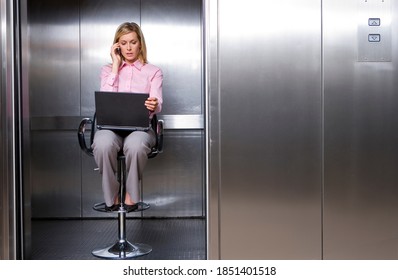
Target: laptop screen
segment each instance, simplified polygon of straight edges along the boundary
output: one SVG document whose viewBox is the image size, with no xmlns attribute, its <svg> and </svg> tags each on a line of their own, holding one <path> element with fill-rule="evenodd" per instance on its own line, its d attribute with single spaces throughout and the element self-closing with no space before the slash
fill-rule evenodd
<svg viewBox="0 0 398 280">
<path fill-rule="evenodd" d="M 150 118 L 149 120 L 150 112 L 144 105 L 145 101 L 150 95 L 146 93 L 109 92 L 97 91 L 95 93 L 95 100 L 97 123 L 97 127 L 100 129 L 123 130 L 148 130 L 150 126 Z"/>
</svg>

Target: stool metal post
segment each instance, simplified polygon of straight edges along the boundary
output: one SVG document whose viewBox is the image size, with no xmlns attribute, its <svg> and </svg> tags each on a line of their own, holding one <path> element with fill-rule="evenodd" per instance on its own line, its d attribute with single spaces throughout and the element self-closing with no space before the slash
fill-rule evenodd
<svg viewBox="0 0 398 280">
<path fill-rule="evenodd" d="M 120 185 L 120 206 L 118 214 L 119 230 L 119 241 L 123 243 L 126 239 L 126 212 L 124 207 L 124 203 L 126 187 L 126 176 L 125 178 L 126 170 L 125 156 L 121 155 L 119 156 L 118 157 L 118 170 L 119 170 L 118 174 L 118 178 Z"/>
<path fill-rule="evenodd" d="M 126 259 L 133 258 L 145 255 L 152 251 L 152 247 L 146 244 L 136 243 L 132 243 L 127 240 L 126 235 L 126 211 L 124 206 L 124 202 L 126 186 L 126 171 L 125 156 L 118 156 L 118 177 L 120 184 L 120 206 L 118 212 L 118 238 L 117 242 L 113 245 L 102 249 L 96 249 L 92 251 L 92 254 L 100 258 L 111 259 Z"/>
</svg>

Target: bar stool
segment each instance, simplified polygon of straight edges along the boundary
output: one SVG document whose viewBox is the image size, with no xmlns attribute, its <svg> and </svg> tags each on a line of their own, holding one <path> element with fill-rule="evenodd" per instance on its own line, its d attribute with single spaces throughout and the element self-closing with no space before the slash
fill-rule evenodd
<svg viewBox="0 0 398 280">
<path fill-rule="evenodd" d="M 119 152 L 117 159 L 118 161 L 117 178 L 120 185 L 119 193 L 120 195 L 120 207 L 116 210 L 118 213 L 118 238 L 115 244 L 107 247 L 93 250 L 92 254 L 97 257 L 107 259 L 130 259 L 148 254 L 152 251 L 152 247 L 146 244 L 129 242 L 126 237 L 126 217 L 127 211 L 124 204 L 124 201 L 126 189 L 126 170 L 125 157 L 123 153 Z M 95 119 L 96 121 L 95 114 L 93 119 L 87 118 L 83 118 L 78 129 L 78 138 L 81 149 L 88 155 L 93 156 L 93 150 L 91 147 L 96 129 Z M 155 145 L 148 154 L 148 158 L 153 158 L 163 151 L 163 130 L 164 124 L 163 120 L 158 120 L 155 114 L 150 122 L 156 136 L 156 141 Z M 87 146 L 84 133 L 88 124 L 91 124 L 90 146 Z M 148 209 L 150 205 L 143 202 L 137 202 L 137 209 L 132 210 L 134 212 L 143 211 Z M 98 203 L 93 206 L 94 210 L 102 212 L 110 212 L 106 208 L 106 204 L 104 203 Z"/>
</svg>

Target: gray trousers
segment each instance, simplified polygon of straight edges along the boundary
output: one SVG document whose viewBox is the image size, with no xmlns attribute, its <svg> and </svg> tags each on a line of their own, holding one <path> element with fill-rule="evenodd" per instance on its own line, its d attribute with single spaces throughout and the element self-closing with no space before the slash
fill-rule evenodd
<svg viewBox="0 0 398 280">
<path fill-rule="evenodd" d="M 119 184 L 117 180 L 117 154 L 122 148 L 126 159 L 126 167 L 127 171 L 126 182 L 126 191 L 135 203 L 140 201 L 140 181 L 145 166 L 148 159 L 147 155 L 156 142 L 155 134 L 152 129 L 147 132 L 139 131 L 134 131 L 127 136 L 123 137 L 109 130 L 98 130 L 95 134 L 92 146 L 95 160 L 102 175 L 102 186 L 105 202 L 107 206 L 112 206 L 119 194 Z"/>
</svg>

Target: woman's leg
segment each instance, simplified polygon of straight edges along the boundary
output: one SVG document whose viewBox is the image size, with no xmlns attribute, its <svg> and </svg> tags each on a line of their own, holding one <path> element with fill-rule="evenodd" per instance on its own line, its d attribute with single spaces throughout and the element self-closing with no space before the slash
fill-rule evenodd
<svg viewBox="0 0 398 280">
<path fill-rule="evenodd" d="M 148 159 L 147 156 L 156 142 L 155 134 L 151 129 L 147 132 L 141 131 L 136 131 L 130 134 L 125 138 L 123 148 L 126 159 L 127 176 L 126 183 L 126 196 L 125 203 L 131 205 L 141 200 L 140 187 L 139 183 L 145 166 Z"/>
<path fill-rule="evenodd" d="M 105 202 L 108 207 L 112 206 L 117 198 L 119 190 L 119 184 L 116 177 L 117 169 L 117 154 L 120 150 L 123 142 L 122 137 L 109 130 L 98 130 L 95 134 L 93 144 L 93 152 L 95 160 L 99 168 L 99 170 L 102 175 L 102 187 L 104 195 Z"/>
</svg>

